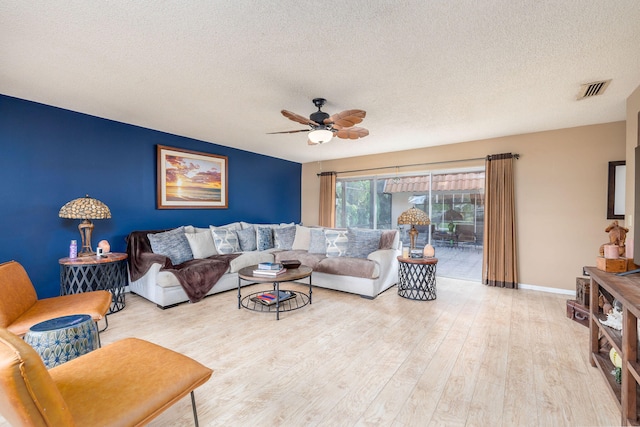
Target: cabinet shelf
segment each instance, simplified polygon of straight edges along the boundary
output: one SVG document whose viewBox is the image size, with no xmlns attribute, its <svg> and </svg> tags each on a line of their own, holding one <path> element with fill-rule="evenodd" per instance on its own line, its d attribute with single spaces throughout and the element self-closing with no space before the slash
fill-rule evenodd
<svg viewBox="0 0 640 427">
<path fill-rule="evenodd" d="M 599 270 L 594 267 L 586 267 L 586 271 L 591 276 L 590 295 L 589 323 L 590 329 L 590 343 L 589 347 L 591 364 L 600 370 L 606 381 L 621 410 L 621 425 L 639 425 L 638 416 L 640 409 L 640 365 L 638 361 L 638 318 L 640 314 L 640 281 L 638 277 L 632 276 L 619 276 Z M 623 305 L 623 331 L 616 330 L 601 323 L 607 317 L 599 311 L 598 298 L 601 292 L 610 295 Z M 613 347 L 623 360 L 621 373 L 622 377 L 622 384 L 616 383 L 615 378 L 612 372 L 615 368 L 610 359 L 608 346 Z"/>
</svg>

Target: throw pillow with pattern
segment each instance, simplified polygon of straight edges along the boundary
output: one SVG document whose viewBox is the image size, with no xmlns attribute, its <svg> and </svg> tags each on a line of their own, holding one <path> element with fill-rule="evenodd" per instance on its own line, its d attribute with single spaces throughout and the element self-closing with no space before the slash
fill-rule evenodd
<svg viewBox="0 0 640 427">
<path fill-rule="evenodd" d="M 327 257 L 337 257 L 346 256 L 347 252 L 348 245 L 348 241 L 347 230 L 331 229 L 325 229 L 326 249 L 326 253 Z"/>
<path fill-rule="evenodd" d="M 270 227 L 257 227 L 256 232 L 256 243 L 258 251 L 263 251 L 274 247 L 273 240 L 273 229 Z"/>
<path fill-rule="evenodd" d="M 235 231 L 226 229 L 216 228 L 212 232 L 214 242 L 216 249 L 219 254 L 229 254 L 240 251 L 238 243 L 238 239 Z"/>
</svg>

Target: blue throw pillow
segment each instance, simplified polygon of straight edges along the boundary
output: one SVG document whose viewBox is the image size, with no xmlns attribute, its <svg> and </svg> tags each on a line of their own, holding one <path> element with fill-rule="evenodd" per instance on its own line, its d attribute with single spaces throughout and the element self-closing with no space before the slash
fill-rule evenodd
<svg viewBox="0 0 640 427">
<path fill-rule="evenodd" d="M 262 251 L 269 249 L 274 247 L 273 242 L 273 229 L 270 227 L 257 227 L 256 234 L 256 240 L 257 250 Z"/>
<path fill-rule="evenodd" d="M 185 230 L 183 226 L 169 231 L 158 233 L 151 233 L 147 234 L 152 250 L 154 253 L 166 256 L 170 259 L 173 265 L 177 265 L 194 258 L 188 241 L 185 235 Z"/>
</svg>

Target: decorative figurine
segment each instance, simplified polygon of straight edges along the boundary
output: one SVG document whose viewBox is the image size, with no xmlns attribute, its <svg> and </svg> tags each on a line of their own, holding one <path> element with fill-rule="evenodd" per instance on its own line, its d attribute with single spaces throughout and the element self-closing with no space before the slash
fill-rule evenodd
<svg viewBox="0 0 640 427">
<path fill-rule="evenodd" d="M 604 231 L 609 233 L 609 245 L 618 245 L 618 255 L 622 257 L 625 253 L 626 248 L 625 247 L 626 235 L 629 229 L 624 227 L 619 226 L 618 221 L 614 220 Z M 600 256 L 604 256 L 604 248 L 605 244 L 600 246 L 599 252 Z"/>
</svg>

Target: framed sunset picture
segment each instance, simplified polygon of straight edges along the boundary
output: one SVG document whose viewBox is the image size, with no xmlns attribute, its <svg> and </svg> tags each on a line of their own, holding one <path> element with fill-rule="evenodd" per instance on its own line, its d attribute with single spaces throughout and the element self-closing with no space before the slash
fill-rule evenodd
<svg viewBox="0 0 640 427">
<path fill-rule="evenodd" d="M 227 189 L 228 161 L 227 157 L 158 145 L 157 150 L 157 191 L 158 209 L 178 209 L 183 208 L 187 209 L 202 208 L 228 208 L 228 202 Z"/>
</svg>

